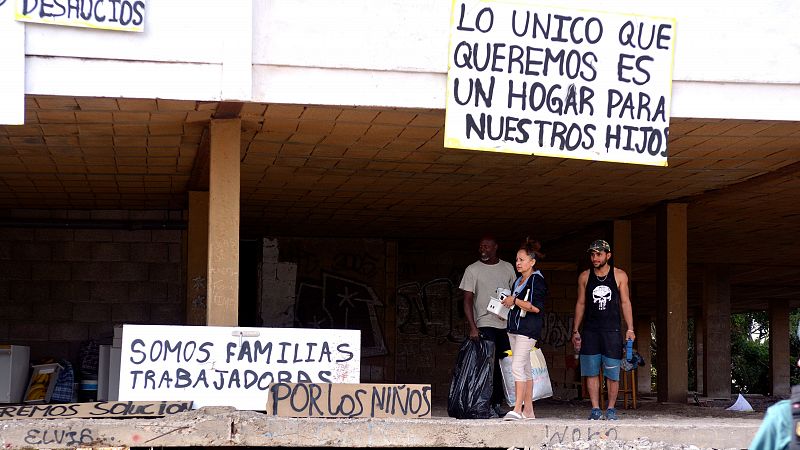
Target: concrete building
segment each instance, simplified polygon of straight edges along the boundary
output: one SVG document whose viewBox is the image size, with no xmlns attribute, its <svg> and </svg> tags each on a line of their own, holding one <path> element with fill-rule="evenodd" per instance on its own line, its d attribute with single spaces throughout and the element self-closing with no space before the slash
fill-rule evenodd
<svg viewBox="0 0 800 450">
<path fill-rule="evenodd" d="M 109 339 L 117 323 L 330 327 L 356 327 L 362 329 L 362 382 L 432 383 L 436 398 L 446 397 L 454 356 L 465 333 L 458 285 L 463 269 L 476 258 L 477 238 L 488 230 L 501 238 L 501 256 L 509 260 L 518 241 L 529 234 L 545 242 L 545 270 L 551 290 L 546 353 L 557 389 L 577 388 L 568 341 L 578 269 L 585 266 L 585 246 L 597 237 L 611 241 L 617 265 L 630 272 L 639 349 L 648 357 L 650 324 L 655 322 L 658 338 L 658 400 L 685 403 L 688 389 L 687 320 L 694 317 L 699 348 L 698 390 L 710 397 L 730 397 L 729 315 L 739 311 L 769 310 L 771 338 L 771 393 L 789 395 L 789 311 L 796 307 L 800 266 L 794 249 L 799 222 L 795 198 L 800 190 L 800 35 L 792 32 L 800 4 L 779 0 L 753 7 L 725 2 L 599 2 L 593 9 L 676 18 L 668 168 L 444 148 L 450 2 L 429 0 L 393 1 L 246 0 L 228 3 L 180 0 L 146 3 L 143 32 L 133 33 L 14 21 L 14 2 L 0 0 L 1 74 L 0 181 L 0 342 L 31 345 L 32 357 L 76 358 L 81 341 Z M 367 297 L 350 316 L 330 309 L 342 285 Z M 640 390 L 649 390 L 649 372 L 640 370 Z"/>
</svg>

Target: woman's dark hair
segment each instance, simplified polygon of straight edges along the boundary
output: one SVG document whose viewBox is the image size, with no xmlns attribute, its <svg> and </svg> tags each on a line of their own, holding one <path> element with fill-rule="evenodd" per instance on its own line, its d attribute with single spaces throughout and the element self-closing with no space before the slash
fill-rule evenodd
<svg viewBox="0 0 800 450">
<path fill-rule="evenodd" d="M 540 251 L 541 247 L 541 243 L 537 240 L 526 237 L 525 242 L 524 240 L 519 249 L 519 250 L 523 250 L 527 253 L 529 257 L 539 260 L 543 259 L 546 255 Z"/>
</svg>

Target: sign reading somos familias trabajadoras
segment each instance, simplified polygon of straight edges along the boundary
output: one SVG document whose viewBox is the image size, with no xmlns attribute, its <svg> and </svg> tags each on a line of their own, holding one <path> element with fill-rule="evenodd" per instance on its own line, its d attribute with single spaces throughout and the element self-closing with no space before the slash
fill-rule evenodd
<svg viewBox="0 0 800 450">
<path fill-rule="evenodd" d="M 16 20 L 27 22 L 121 31 L 144 32 L 144 23 L 146 8 L 146 0 L 16 0 Z"/>
<path fill-rule="evenodd" d="M 119 385 L 119 401 L 167 401 L 192 400 L 194 407 L 209 406 L 232 406 L 238 409 L 263 410 L 267 402 L 269 386 L 274 383 L 302 383 L 306 382 L 329 383 L 358 383 L 360 376 L 360 330 L 280 328 L 262 328 L 193 326 L 123 325 Z"/>
<path fill-rule="evenodd" d="M 669 124 L 673 57 L 675 42 L 675 20 L 671 19 L 537 6 L 526 1 L 453 0 L 449 54 L 445 134 L 445 147 L 662 166 L 667 166 L 667 145 Z"/>
</svg>

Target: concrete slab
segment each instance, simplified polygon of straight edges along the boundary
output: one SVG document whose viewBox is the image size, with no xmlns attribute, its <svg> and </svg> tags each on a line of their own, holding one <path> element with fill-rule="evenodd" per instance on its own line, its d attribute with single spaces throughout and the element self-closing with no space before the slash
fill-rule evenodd
<svg viewBox="0 0 800 450">
<path fill-rule="evenodd" d="M 88 419 L 8 420 L 0 421 L 0 445 L 2 449 L 98 447 L 195 447 L 236 446 L 299 447 L 421 447 L 532 448 L 544 445 L 557 448 L 671 448 L 746 448 L 760 424 L 760 413 L 743 417 L 684 417 L 637 413 L 625 415 L 619 422 L 590 421 L 573 417 L 584 409 L 565 418 L 550 416 L 551 410 L 540 411 L 544 417 L 522 422 L 505 422 L 499 419 L 479 420 L 460 420 L 444 417 L 428 419 L 328 419 L 278 418 L 251 411 L 237 411 L 230 408 L 211 407 L 157 419 Z"/>
</svg>

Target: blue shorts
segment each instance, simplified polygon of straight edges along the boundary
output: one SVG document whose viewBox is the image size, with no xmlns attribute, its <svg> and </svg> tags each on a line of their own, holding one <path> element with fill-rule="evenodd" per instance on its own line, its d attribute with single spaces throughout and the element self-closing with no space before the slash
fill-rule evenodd
<svg viewBox="0 0 800 450">
<path fill-rule="evenodd" d="M 593 377 L 599 375 L 601 363 L 603 368 L 603 375 L 610 380 L 615 381 L 619 381 L 621 359 L 613 359 L 601 354 L 588 355 L 580 354 L 580 362 L 581 376 Z"/>
</svg>

